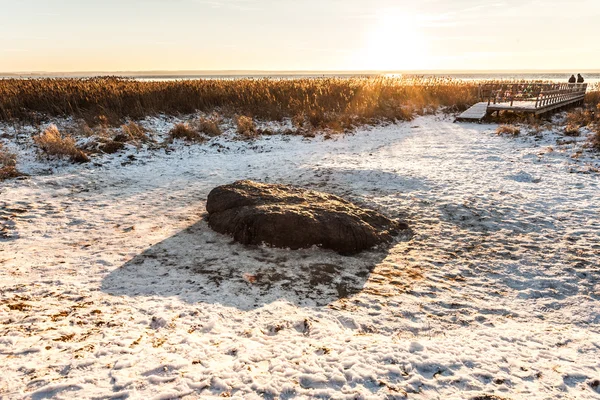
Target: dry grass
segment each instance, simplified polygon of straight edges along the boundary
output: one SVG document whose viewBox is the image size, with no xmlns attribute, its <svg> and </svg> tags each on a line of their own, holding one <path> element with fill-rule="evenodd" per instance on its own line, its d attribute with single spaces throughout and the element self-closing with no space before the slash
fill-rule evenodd
<svg viewBox="0 0 600 400">
<path fill-rule="evenodd" d="M 197 120 L 193 122 L 193 126 L 194 125 L 198 132 L 205 134 L 210 137 L 221 136 L 222 132 L 220 128 L 221 118 L 218 114 L 214 114 L 210 117 L 201 117 Z"/>
<path fill-rule="evenodd" d="M 26 174 L 24 174 L 17 170 L 16 167 L 12 166 L 6 166 L 4 167 L 0 167 L 0 181 L 3 181 L 9 179 L 17 178 L 22 176 L 26 176 Z"/>
<path fill-rule="evenodd" d="M 49 117 L 68 116 L 85 119 L 90 126 L 118 126 L 127 120 L 136 120 L 156 114 L 178 115 L 197 112 L 209 113 L 219 110 L 226 116 L 247 115 L 259 120 L 279 120 L 291 117 L 305 128 L 336 128 L 348 129 L 357 125 L 379 121 L 409 120 L 416 114 L 435 111 L 441 108 L 453 112 L 463 110 L 478 101 L 478 83 L 460 81 L 444 78 L 403 78 L 383 77 L 349 78 L 273 79 L 194 80 L 155 82 L 113 77 L 78 79 L 65 78 L 47 79 L 0 79 L 0 120 L 19 120 L 38 121 L 41 116 Z M 600 85 L 591 85 L 586 96 L 586 107 L 595 109 L 600 102 Z M 215 121 L 209 118 L 204 128 L 199 130 L 209 135 L 216 135 Z"/>
<path fill-rule="evenodd" d="M 147 130 L 137 123 L 132 121 L 122 125 L 118 128 L 112 128 L 107 125 L 104 118 L 99 118 L 99 124 L 92 129 L 85 121 L 81 120 L 76 123 L 73 127 L 66 128 L 65 131 L 71 138 L 90 137 L 94 137 L 94 141 L 88 141 L 83 145 L 82 150 L 89 154 L 94 153 L 103 153 L 112 154 L 124 149 L 126 144 L 131 144 L 139 148 L 143 144 L 151 141 L 147 134 Z"/>
<path fill-rule="evenodd" d="M 297 114 L 291 118 L 292 125 L 297 128 L 311 128 L 310 122 L 306 116 L 305 114 Z"/>
<path fill-rule="evenodd" d="M 64 130 L 69 136 L 76 137 L 88 137 L 97 136 L 100 132 L 95 132 L 87 123 L 86 121 L 81 119 L 77 120 L 71 125 Z"/>
<path fill-rule="evenodd" d="M 568 123 L 565 127 L 564 130 L 564 134 L 567 136 L 579 136 L 580 134 L 579 127 L 576 125 Z"/>
<path fill-rule="evenodd" d="M 596 149 L 594 150 L 600 151 L 600 131 L 596 131 L 591 138 L 590 143 L 591 148 Z"/>
<path fill-rule="evenodd" d="M 571 125 L 570 126 L 578 128 L 587 126 L 593 122 L 594 122 L 594 113 L 590 110 L 581 108 L 577 108 L 567 113 L 566 120 L 567 126 Z"/>
<path fill-rule="evenodd" d="M 131 143 L 139 147 L 141 144 L 149 141 L 149 139 L 144 128 L 137 123 L 132 121 L 121 126 L 121 130 L 123 135 L 117 135 L 114 140 L 117 141 L 127 143 Z"/>
<path fill-rule="evenodd" d="M 181 139 L 190 142 L 202 142 L 206 139 L 198 133 L 190 124 L 186 123 L 177 123 L 171 130 L 169 133 L 169 141 L 171 142 L 176 139 Z"/>
<path fill-rule="evenodd" d="M 505 134 L 516 135 L 520 134 L 521 131 L 519 127 L 512 125 L 500 125 L 496 130 L 496 134 Z"/>
<path fill-rule="evenodd" d="M 478 83 L 460 81 L 444 78 L 404 78 L 382 77 L 348 78 L 193 80 L 155 82 L 113 77 L 78 79 L 65 78 L 49 79 L 0 79 L 0 120 L 20 120 L 38 123 L 42 118 L 68 116 L 79 120 L 75 129 L 66 131 L 66 137 L 41 134 L 38 138 L 38 144 L 48 155 L 55 151 L 81 161 L 88 157 L 75 147 L 71 137 L 99 136 L 102 148 L 89 151 L 113 152 L 120 150 L 126 142 L 138 145 L 150 139 L 142 127 L 130 121 L 160 114 L 177 115 L 199 112 L 210 117 L 203 117 L 173 129 L 169 139 L 179 138 L 190 141 L 201 141 L 221 134 L 221 116 L 235 119 L 236 115 L 247 116 L 236 120 L 238 133 L 246 138 L 271 133 L 268 129 L 258 130 L 252 121 L 262 121 L 291 119 L 295 129 L 289 134 L 301 134 L 311 138 L 318 129 L 330 134 L 350 130 L 361 125 L 388 121 L 411 120 L 413 116 L 438 110 L 461 111 L 478 101 Z M 567 132 L 600 120 L 600 85 L 591 85 L 586 96 L 586 110 L 577 110 L 569 114 Z M 503 113 L 496 121 L 504 126 L 498 127 L 498 133 L 517 135 L 521 130 L 513 125 L 530 123 L 537 132 L 543 128 L 539 121 L 529 121 L 528 117 L 511 113 Z"/>
<path fill-rule="evenodd" d="M 16 155 L 12 153 L 10 153 L 0 142 L 0 167 L 14 167 L 16 164 Z"/>
<path fill-rule="evenodd" d="M 0 142 L 0 181 L 5 181 L 3 180 L 19 177 L 25 175 L 16 169 L 16 155 L 9 152 Z"/>
<path fill-rule="evenodd" d="M 257 136 L 257 132 L 255 124 L 251 117 L 243 116 L 238 116 L 236 119 L 236 125 L 237 133 L 246 138 L 252 138 Z"/>
<path fill-rule="evenodd" d="M 99 144 L 98 149 L 100 152 L 108 154 L 112 154 L 122 150 L 125 148 L 125 142 L 124 142 L 117 140 L 109 140 L 107 141 Z"/>
<path fill-rule="evenodd" d="M 593 132 L 589 139 L 588 143 L 591 148 L 597 151 L 600 151 L 600 84 L 595 84 L 592 89 L 592 91 L 586 94 L 586 105 L 594 111 L 592 116 L 592 112 L 588 110 L 589 114 L 588 115 L 591 121 L 585 121 L 588 122 L 585 126 L 590 126 Z"/>
<path fill-rule="evenodd" d="M 590 86 L 588 86 L 588 90 L 585 97 L 585 102 L 586 106 L 593 109 L 598 107 L 599 105 L 600 107 L 600 83 L 597 83 Z"/>
<path fill-rule="evenodd" d="M 72 162 L 83 163 L 89 161 L 89 157 L 81 150 L 76 147 L 74 139 L 69 136 L 63 136 L 55 125 L 51 125 L 41 134 L 34 137 L 34 141 L 43 152 L 49 156 L 64 158 L 68 157 Z"/>
<path fill-rule="evenodd" d="M 596 125 L 594 131 L 592 135 L 589 139 L 589 146 L 593 149 L 600 151 L 600 125 Z"/>
<path fill-rule="evenodd" d="M 361 78 L 272 79 L 200 80 L 152 82 L 112 77 L 78 79 L 0 79 L 0 120 L 36 120 L 40 114 L 47 117 L 68 116 L 85 119 L 90 125 L 107 124 L 120 125 L 126 118 L 135 120 L 160 113 L 174 115 L 197 112 L 210 113 L 218 109 L 227 116 L 246 115 L 262 120 L 279 120 L 300 115 L 305 116 L 315 128 L 335 120 L 343 125 L 368 123 L 374 120 L 407 120 L 424 109 L 435 110 L 440 107 L 456 111 L 463 110 L 477 101 L 477 84 L 439 78 L 413 78 L 409 79 L 381 77 Z"/>
</svg>

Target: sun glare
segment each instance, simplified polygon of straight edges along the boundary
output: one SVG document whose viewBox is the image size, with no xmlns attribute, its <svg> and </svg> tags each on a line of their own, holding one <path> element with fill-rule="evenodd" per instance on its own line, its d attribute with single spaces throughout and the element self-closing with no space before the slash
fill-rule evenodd
<svg viewBox="0 0 600 400">
<path fill-rule="evenodd" d="M 418 19 L 414 16 L 404 13 L 400 10 L 387 10 L 381 11 L 366 36 L 363 47 L 357 52 L 354 64 L 356 69 L 369 70 L 401 70 L 424 69 L 428 68 L 427 44 L 418 24 Z"/>
</svg>

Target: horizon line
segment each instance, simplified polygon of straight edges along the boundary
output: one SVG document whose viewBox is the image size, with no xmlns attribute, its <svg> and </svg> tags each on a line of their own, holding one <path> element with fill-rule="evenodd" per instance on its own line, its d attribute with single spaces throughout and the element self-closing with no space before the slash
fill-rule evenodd
<svg viewBox="0 0 600 400">
<path fill-rule="evenodd" d="M 0 72 L 0 76 L 39 75 L 87 75 L 100 74 L 105 75 L 109 74 L 118 75 L 155 75 L 168 76 L 195 75 L 199 76 L 216 75 L 254 75 L 277 74 L 281 75 L 308 74 L 483 74 L 506 73 L 571 73 L 575 71 L 582 73 L 600 73 L 600 69 L 581 69 L 577 70 L 557 69 L 484 69 L 468 70 L 464 69 L 448 70 L 441 69 L 435 70 L 429 70 L 425 69 L 419 70 L 328 70 L 262 70 L 225 69 L 221 70 L 112 70 L 64 71 L 20 71 Z"/>
</svg>

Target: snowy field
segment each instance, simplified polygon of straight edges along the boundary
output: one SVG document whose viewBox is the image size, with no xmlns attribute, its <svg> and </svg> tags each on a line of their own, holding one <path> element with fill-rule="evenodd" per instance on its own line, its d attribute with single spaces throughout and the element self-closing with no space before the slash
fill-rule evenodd
<svg viewBox="0 0 600 400">
<path fill-rule="evenodd" d="M 32 148 L 18 149 L 22 169 L 33 177 L 0 183 L 0 395 L 4 399 L 86 398 L 185 399 L 229 397 L 244 399 L 600 399 L 600 196 L 598 155 L 578 151 L 585 137 L 557 145 L 558 135 L 549 132 L 511 137 L 495 136 L 495 125 L 457 124 L 438 115 L 406 123 L 369 129 L 331 139 L 274 136 L 246 142 L 221 137 L 202 145 L 176 145 L 172 151 L 140 149 L 104 157 L 84 166 L 35 162 Z M 239 245 L 209 229 L 203 220 L 206 196 L 213 187 L 240 179 L 291 184 L 331 192 L 407 221 L 415 232 L 411 238 L 401 238 L 390 248 L 373 249 L 353 258 L 318 249 L 296 251 Z M 168 132 L 168 123 L 149 118 L 145 123 Z"/>
</svg>

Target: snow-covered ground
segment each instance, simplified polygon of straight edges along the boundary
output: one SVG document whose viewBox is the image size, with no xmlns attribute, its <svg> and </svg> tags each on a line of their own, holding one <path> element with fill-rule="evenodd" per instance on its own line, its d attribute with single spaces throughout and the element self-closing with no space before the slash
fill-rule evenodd
<svg viewBox="0 0 600 400">
<path fill-rule="evenodd" d="M 202 145 L 176 145 L 173 151 L 130 150 L 135 157 L 115 154 L 82 166 L 59 166 L 40 174 L 46 164 L 32 161 L 32 149 L 19 149 L 20 169 L 36 174 L 28 179 L 3 182 L 0 191 L 0 341 L 0 398 L 190 398 L 233 397 L 247 399 L 331 398 L 336 399 L 492 399 L 492 393 L 502 399 L 600 399 L 600 195 L 597 155 L 576 152 L 583 139 L 556 145 L 558 135 L 550 132 L 513 138 L 494 135 L 494 125 L 456 124 L 442 117 L 429 116 L 407 123 L 369 129 L 331 139 L 272 136 L 251 142 L 217 139 Z M 205 200 L 211 188 L 240 179 L 294 184 L 338 194 L 407 221 L 415 232 L 413 238 L 400 240 L 390 249 L 375 249 L 352 258 L 317 249 L 290 251 L 260 247 L 245 247 L 211 231 L 203 220 Z"/>
</svg>

